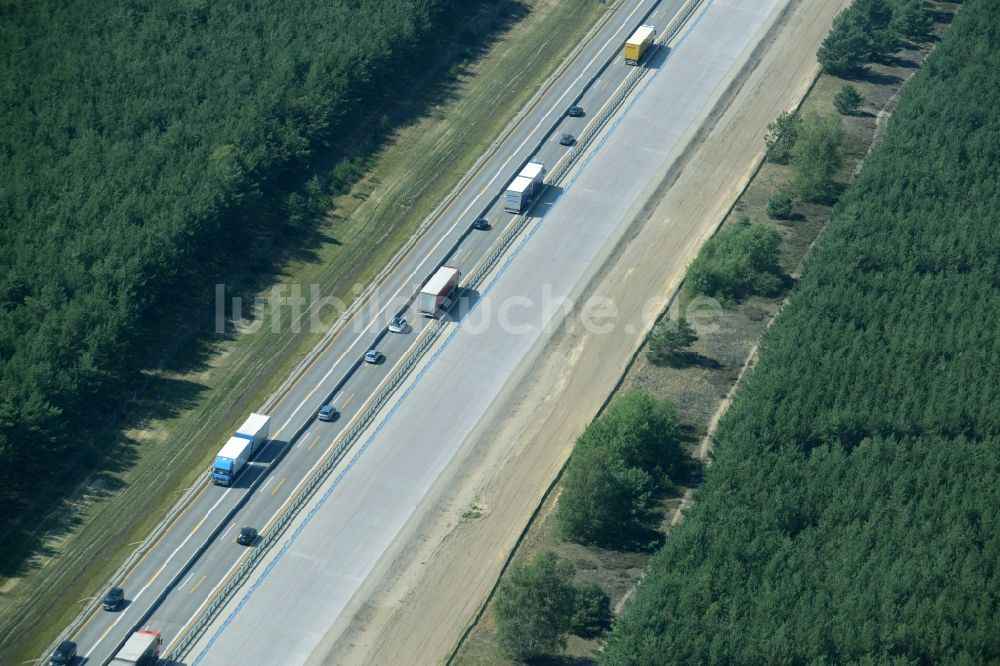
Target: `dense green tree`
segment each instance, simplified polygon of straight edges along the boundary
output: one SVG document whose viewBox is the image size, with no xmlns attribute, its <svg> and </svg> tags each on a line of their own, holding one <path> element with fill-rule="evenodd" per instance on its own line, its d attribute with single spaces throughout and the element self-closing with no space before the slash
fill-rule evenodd
<svg viewBox="0 0 1000 666">
<path fill-rule="evenodd" d="M 677 321 L 670 320 L 659 323 L 654 327 L 648 342 L 647 357 L 652 364 L 662 366 L 667 365 L 676 366 L 684 363 L 690 354 L 689 349 L 697 341 L 698 337 L 694 330 L 684 317 L 680 317 Z"/>
<path fill-rule="evenodd" d="M 795 215 L 795 211 L 791 195 L 783 191 L 778 191 L 769 198 L 767 206 L 767 214 L 769 218 L 779 220 L 787 220 L 792 219 Z"/>
<path fill-rule="evenodd" d="M 632 392 L 614 401 L 602 416 L 589 425 L 577 441 L 563 477 L 556 515 L 557 528 L 565 538 L 579 542 L 615 546 L 628 536 L 647 507 L 655 489 L 662 488 L 685 469 L 685 459 L 675 413 L 669 404 L 642 392 Z"/>
<path fill-rule="evenodd" d="M 749 223 L 749 219 L 743 219 L 722 229 L 715 237 L 707 241 L 687 271 L 686 288 L 690 296 L 705 295 L 726 300 L 735 300 L 751 294 L 774 294 L 781 288 L 780 251 L 781 237 L 776 230 L 766 225 Z"/>
<path fill-rule="evenodd" d="M 842 162 L 843 131 L 839 117 L 833 114 L 822 116 L 815 113 L 811 113 L 804 117 L 800 136 L 793 151 L 791 164 L 793 168 L 792 186 L 798 196 L 806 200 L 819 201 L 829 200 L 836 192 L 834 177 Z"/>
<path fill-rule="evenodd" d="M 864 102 L 864 99 L 860 92 L 852 85 L 845 84 L 835 96 L 833 102 L 836 109 L 841 115 L 857 115 L 861 106 Z"/>
<path fill-rule="evenodd" d="M 930 38 L 933 25 L 933 16 L 931 12 L 925 5 L 923 0 L 894 0 L 891 28 L 900 38 L 916 42 L 923 42 Z"/>
<path fill-rule="evenodd" d="M 577 590 L 573 582 L 573 568 L 570 563 L 557 557 L 553 552 L 545 551 L 526 564 L 514 563 L 503 577 L 497 591 L 495 605 L 498 643 L 505 654 L 515 659 L 526 660 L 558 650 L 565 645 L 566 635 L 570 630 L 576 609 Z"/>
<path fill-rule="evenodd" d="M 614 400 L 601 416 L 589 425 L 579 439 L 578 448 L 611 448 L 627 465 L 638 467 L 650 472 L 661 471 L 670 478 L 683 470 L 684 455 L 681 448 L 681 434 L 677 422 L 675 410 L 669 402 L 660 400 L 642 391 L 633 391 Z"/>
<path fill-rule="evenodd" d="M 1000 232 L 995 221 L 1000 202 L 1000 57 L 995 6 L 983 0 L 968 0 L 923 68 L 908 84 L 884 136 L 842 198 L 792 297 L 763 338 L 757 365 L 717 429 L 711 464 L 693 507 L 654 558 L 634 600 L 607 637 L 601 661 L 606 664 L 713 663 L 991 663 L 1000 659 L 1000 404 L 1000 338 L 993 329 L 1000 312 Z"/>
<path fill-rule="evenodd" d="M 178 312 L 197 321 L 214 283 L 254 279 L 250 274 L 275 262 L 275 238 L 284 234 L 300 239 L 329 201 L 327 179 L 317 177 L 301 188 L 302 174 L 335 157 L 345 136 L 365 136 L 372 107 L 432 73 L 441 43 L 460 16 L 467 16 L 476 4 L 445 0 L 382 0 L 365 4 L 343 0 L 305 0 L 296 3 L 240 2 L 63 2 L 39 0 L 7 4 L 0 21 L 2 104 L 0 110 L 0 302 L 0 526 L 17 516 L 29 498 L 68 484 L 59 475 L 104 453 L 106 442 L 97 436 L 145 379 L 139 370 L 160 363 Z M 359 175 L 356 159 L 338 173 L 341 188 Z"/>
<path fill-rule="evenodd" d="M 591 638 L 598 636 L 610 626 L 613 618 L 610 606 L 610 597 L 596 582 L 578 586 L 575 595 L 575 609 L 571 624 L 573 632 L 582 637 Z"/>
<path fill-rule="evenodd" d="M 584 447 L 573 452 L 563 477 L 563 487 L 557 507 L 556 523 L 561 536 L 572 541 L 613 546 L 625 536 L 647 505 L 654 487 L 654 481 L 649 473 L 638 467 L 628 465 L 610 448 Z"/>
<path fill-rule="evenodd" d="M 922 21 L 921 14 L 905 7 L 911 4 L 910 0 L 857 0 L 836 16 L 831 31 L 824 40 L 817 54 L 817 59 L 825 72 L 847 78 L 857 77 L 865 73 L 867 63 L 886 61 L 901 48 L 901 40 L 912 32 L 919 32 Z M 908 18 L 902 17 L 905 11 Z"/>
<path fill-rule="evenodd" d="M 875 57 L 875 48 L 872 35 L 865 24 L 862 16 L 850 7 L 840 12 L 835 18 L 832 29 L 824 39 L 817 53 L 817 59 L 824 72 L 836 76 L 848 78 L 856 77 L 864 73 L 865 67 Z"/>
<path fill-rule="evenodd" d="M 901 46 L 900 37 L 892 26 L 894 11 L 890 0 L 856 0 L 849 10 L 859 14 L 872 40 L 872 58 L 877 61 L 884 61 L 898 51 Z"/>
<path fill-rule="evenodd" d="M 787 164 L 791 158 L 791 152 L 796 142 L 801 121 L 800 116 L 797 112 L 784 112 L 768 125 L 768 131 L 765 137 L 765 143 L 767 150 L 767 159 L 772 162 L 780 164 Z"/>
</svg>

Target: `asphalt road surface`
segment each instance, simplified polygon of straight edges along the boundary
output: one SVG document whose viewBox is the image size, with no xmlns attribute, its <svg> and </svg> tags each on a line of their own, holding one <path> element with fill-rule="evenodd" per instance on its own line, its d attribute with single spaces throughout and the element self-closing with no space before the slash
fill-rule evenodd
<svg viewBox="0 0 1000 666">
<path fill-rule="evenodd" d="M 540 219 L 532 225 L 457 322 L 451 325 L 426 362 L 307 508 L 288 534 L 188 655 L 190 664 L 303 663 L 323 656 L 313 652 L 447 467 L 460 454 L 471 433 L 522 362 L 560 320 L 561 302 L 575 300 L 591 275 L 626 231 L 635 211 L 657 185 L 656 177 L 728 86 L 758 32 L 787 0 L 714 0 L 682 36 L 671 53 L 652 58 L 646 65 L 654 69 L 561 188 L 548 191 L 535 209 Z M 613 309 L 597 303 L 587 334 L 601 335 Z"/>
<path fill-rule="evenodd" d="M 578 136 L 632 70 L 616 58 L 605 67 L 630 32 L 644 21 L 662 30 L 682 4 L 680 0 L 631 0 L 623 4 L 526 116 L 395 269 L 385 279 L 368 302 L 272 410 L 271 440 L 230 489 L 206 483 L 192 503 L 118 585 L 126 589 L 126 605 L 119 612 L 96 611 L 70 639 L 77 642 L 84 663 L 104 664 L 133 630 L 141 626 L 159 630 L 168 649 L 245 552 L 234 540 L 240 526 L 266 526 L 280 512 L 329 447 L 428 322 L 411 311 L 406 316 L 413 327 L 405 334 L 386 334 L 385 324 L 442 262 L 471 268 L 513 219 L 496 199 L 509 181 L 530 157 L 552 166 L 570 149 L 557 143 L 562 131 Z M 317 409 L 330 400 L 341 412 L 340 420 L 327 424 L 314 420 Z M 385 363 L 365 365 L 360 358 L 374 344 L 385 354 Z M 482 213 L 493 223 L 489 231 L 470 231 L 470 223 Z M 565 118 L 565 110 L 576 103 L 587 111 L 583 118 Z M 248 498 L 249 489 L 264 474 L 265 478 Z"/>
</svg>

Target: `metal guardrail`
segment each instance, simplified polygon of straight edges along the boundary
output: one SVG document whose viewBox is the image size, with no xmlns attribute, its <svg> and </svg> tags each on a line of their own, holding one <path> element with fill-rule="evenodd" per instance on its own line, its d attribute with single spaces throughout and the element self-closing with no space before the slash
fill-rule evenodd
<svg viewBox="0 0 1000 666">
<path fill-rule="evenodd" d="M 220 610 L 279 539 L 304 505 L 311 500 L 315 492 L 369 425 L 400 384 L 406 379 L 447 325 L 444 320 L 438 320 L 422 332 L 417 342 L 407 353 L 401 365 L 381 385 L 326 459 L 286 507 L 280 516 L 267 528 L 260 544 L 246 555 L 245 559 L 211 601 L 201 609 L 199 617 L 176 643 L 167 658 L 172 661 L 180 661 L 194 643 L 214 620 Z M 641 68 L 629 75 L 626 83 L 608 103 L 575 147 L 559 165 L 546 185 L 556 185 L 564 178 L 639 82 L 649 70 Z M 504 232 L 470 273 L 462 286 L 466 289 L 476 289 L 485 279 L 531 219 L 528 215 L 520 215 Z M 669 42 L 704 0 L 690 0 L 687 6 L 654 44 L 660 46 Z"/>
<path fill-rule="evenodd" d="M 559 78 L 597 31 L 601 29 L 624 0 L 616 0 L 613 4 L 541 86 L 523 108 L 508 124 L 436 208 L 428 215 L 408 241 L 393 256 L 382 270 L 331 327 L 320 341 L 296 366 L 275 392 L 273 392 L 257 412 L 269 413 L 357 312 L 370 298 L 375 289 L 399 263 L 448 206 L 454 203 L 461 191 L 495 153 L 526 115 L 536 106 L 555 80 Z M 180 499 L 140 545 L 116 571 L 105 587 L 110 587 L 113 583 L 122 579 L 187 507 L 205 483 L 201 481 L 188 488 Z M 40 662 L 60 643 L 76 633 L 90 615 L 98 609 L 101 599 L 99 595 L 95 601 L 83 608 L 74 620 L 48 648 Z"/>
<path fill-rule="evenodd" d="M 630 74 L 625 83 L 603 109 L 601 113 L 593 123 L 589 125 L 584 135 L 578 139 L 577 144 L 568 152 L 568 159 L 564 160 L 553 172 L 549 184 L 555 184 L 561 181 L 569 172 L 578 159 L 603 129 L 606 124 L 618 110 L 622 103 L 632 92 L 641 79 L 647 75 L 650 70 L 640 64 L 635 71 Z M 687 6 L 681 11 L 653 44 L 657 48 L 663 48 L 676 37 L 681 28 L 701 5 L 704 0 L 689 0 Z M 651 54 L 646 54 L 647 62 Z"/>
<path fill-rule="evenodd" d="M 350 428 L 342 434 L 339 443 L 328 455 L 324 463 L 315 470 L 308 481 L 288 504 L 283 512 L 266 530 L 261 542 L 245 556 L 243 563 L 232 573 L 229 579 L 208 604 L 201 609 L 199 619 L 189 628 L 176 644 L 167 658 L 172 661 L 179 661 L 194 642 L 214 620 L 220 608 L 227 603 L 235 590 L 241 586 L 245 579 L 276 542 L 283 536 L 285 529 L 298 513 L 302 506 L 310 500 L 318 487 L 325 481 L 329 473 L 342 459 L 344 454 L 350 449 L 398 387 L 422 358 L 424 353 L 436 339 L 445 326 L 445 322 L 438 320 L 424 331 L 403 362 L 381 385 L 376 393 L 369 400 L 364 410 L 356 416 Z"/>
</svg>

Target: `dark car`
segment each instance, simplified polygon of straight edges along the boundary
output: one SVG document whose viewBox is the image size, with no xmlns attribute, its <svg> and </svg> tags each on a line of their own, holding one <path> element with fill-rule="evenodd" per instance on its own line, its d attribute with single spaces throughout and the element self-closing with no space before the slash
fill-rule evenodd
<svg viewBox="0 0 1000 666">
<path fill-rule="evenodd" d="M 332 405 L 326 404 L 321 407 L 316 417 L 321 421 L 332 421 L 336 419 L 338 415 L 337 410 Z"/>
<path fill-rule="evenodd" d="M 478 230 L 490 230 L 490 225 L 488 221 L 485 217 L 479 217 L 472 223 L 472 228 Z"/>
<path fill-rule="evenodd" d="M 408 329 L 408 325 L 407 321 L 404 317 L 397 315 L 392 318 L 388 326 L 388 330 L 393 333 L 405 333 Z"/>
<path fill-rule="evenodd" d="M 256 541 L 258 534 L 257 529 L 250 527 L 242 527 L 236 540 L 239 545 L 251 546 Z"/>
<path fill-rule="evenodd" d="M 103 609 L 110 611 L 114 611 L 118 609 L 124 600 L 124 592 L 123 588 L 117 587 L 113 587 L 108 592 L 103 602 Z"/>
<path fill-rule="evenodd" d="M 565 146 L 572 146 L 575 142 L 574 136 L 568 133 L 563 133 L 560 138 L 559 143 Z"/>
<path fill-rule="evenodd" d="M 582 107 L 573 105 L 567 110 L 567 115 L 571 117 L 580 117 L 584 116 L 584 111 Z"/>
<path fill-rule="evenodd" d="M 50 666 L 65 666 L 73 663 L 77 655 L 77 644 L 71 641 L 63 641 L 57 648 L 51 656 L 49 662 Z"/>
</svg>

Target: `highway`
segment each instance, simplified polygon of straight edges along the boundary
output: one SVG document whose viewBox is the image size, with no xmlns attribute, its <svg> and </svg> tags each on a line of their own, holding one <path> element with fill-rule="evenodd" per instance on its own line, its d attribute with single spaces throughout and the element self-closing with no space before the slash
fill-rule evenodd
<svg viewBox="0 0 1000 666">
<path fill-rule="evenodd" d="M 536 207 L 537 217 L 483 286 L 457 323 L 450 324 L 423 364 L 304 510 L 283 538 L 187 656 L 186 663 L 208 665 L 251 663 L 323 663 L 327 655 L 317 646 L 336 634 L 341 615 L 360 605 L 354 598 L 382 557 L 392 562 L 391 547 L 436 485 L 468 450 L 478 423 L 562 319 L 561 300 L 575 301 L 625 234 L 633 218 L 741 68 L 759 37 L 787 0 L 716 0 L 682 33 L 668 59 L 662 52 L 646 64 L 652 69 L 597 142 L 558 188 L 550 189 Z M 594 317 L 596 326 L 579 333 L 600 335 L 604 317 Z"/>
<path fill-rule="evenodd" d="M 559 133 L 566 132 L 579 136 L 596 111 L 604 105 L 632 69 L 613 57 L 628 34 L 644 20 L 662 29 L 680 8 L 682 0 L 627 0 L 617 10 L 513 130 L 495 153 L 487 159 L 445 210 L 380 284 L 349 324 L 322 352 L 272 410 L 271 440 L 231 489 L 205 484 L 194 499 L 137 564 L 117 584 L 126 589 L 126 606 L 118 612 L 94 611 L 70 638 L 78 644 L 83 663 L 104 664 L 135 627 L 150 627 L 161 632 L 169 649 L 247 552 L 233 541 L 240 526 L 265 527 L 280 513 L 312 470 L 327 454 L 341 432 L 429 322 L 410 311 L 406 316 L 414 328 L 403 335 L 385 332 L 386 321 L 402 307 L 437 266 L 444 262 L 472 268 L 513 220 L 495 200 L 529 156 L 553 166 L 569 149 L 558 144 Z M 314 418 L 319 407 L 330 400 L 342 412 L 339 421 L 322 423 Z M 360 360 L 373 343 L 387 356 L 384 364 L 366 365 Z M 470 231 L 471 221 L 483 212 L 493 225 L 489 231 Z M 571 104 L 580 104 L 587 113 L 583 118 L 567 118 L 564 113 Z"/>
</svg>

